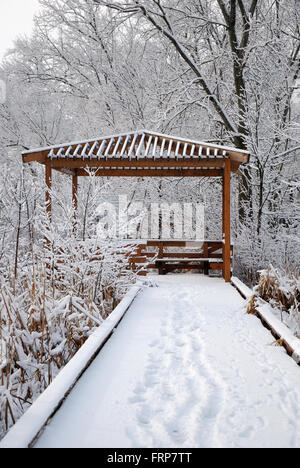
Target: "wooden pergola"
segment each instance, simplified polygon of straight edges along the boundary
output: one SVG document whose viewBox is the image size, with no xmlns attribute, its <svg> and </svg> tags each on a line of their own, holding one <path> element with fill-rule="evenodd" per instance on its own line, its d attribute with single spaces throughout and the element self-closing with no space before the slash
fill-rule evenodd
<svg viewBox="0 0 300 468">
<path fill-rule="evenodd" d="M 36 162 L 45 165 L 45 177 L 48 190 L 46 194 L 47 209 L 50 215 L 52 210 L 50 189 L 51 191 L 52 171 L 56 170 L 72 177 L 72 197 L 75 208 L 77 209 L 78 177 L 84 177 L 89 175 L 91 171 L 97 176 L 102 177 L 199 177 L 220 177 L 223 181 L 223 217 L 223 277 L 227 283 L 231 278 L 231 230 L 230 226 L 231 186 L 231 173 L 238 173 L 240 165 L 249 162 L 249 153 L 238 149 L 172 136 L 165 135 L 145 130 L 98 138 L 86 141 L 66 143 L 59 145 L 31 150 L 22 153 L 23 163 Z"/>
</svg>

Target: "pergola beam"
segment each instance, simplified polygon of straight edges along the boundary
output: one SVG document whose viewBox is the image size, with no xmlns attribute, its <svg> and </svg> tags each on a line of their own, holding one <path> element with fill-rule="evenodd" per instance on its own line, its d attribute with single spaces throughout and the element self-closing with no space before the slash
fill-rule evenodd
<svg viewBox="0 0 300 468">
<path fill-rule="evenodd" d="M 22 155 L 23 163 L 37 162 L 40 163 L 45 164 L 47 161 L 47 157 L 49 153 L 49 150 L 45 151 L 39 152 L 33 152 L 29 154 L 24 154 Z"/>
<path fill-rule="evenodd" d="M 166 168 L 224 168 L 225 160 L 221 158 L 219 159 L 168 159 L 162 158 L 156 159 L 142 158 L 130 160 L 124 159 L 115 159 L 110 158 L 106 159 L 95 159 L 82 161 L 81 159 L 76 160 L 68 159 L 52 159 L 52 165 L 53 169 L 66 168 L 70 169 L 74 168 L 78 169 L 91 168 Z"/>
<path fill-rule="evenodd" d="M 103 169 L 101 168 L 95 171 L 94 175 L 100 177 L 164 177 L 168 178 L 179 177 L 222 177 L 223 173 L 223 169 L 155 169 Z M 84 177 L 90 175 L 90 172 L 80 169 L 78 171 L 78 176 Z"/>
</svg>

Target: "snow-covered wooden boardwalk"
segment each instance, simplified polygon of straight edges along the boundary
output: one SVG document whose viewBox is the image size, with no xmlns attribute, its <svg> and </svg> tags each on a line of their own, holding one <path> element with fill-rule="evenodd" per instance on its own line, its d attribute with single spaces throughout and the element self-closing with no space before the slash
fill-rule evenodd
<svg viewBox="0 0 300 468">
<path fill-rule="evenodd" d="M 270 346 L 274 339 L 257 318 L 245 314 L 244 302 L 235 289 L 221 280 L 188 275 L 158 277 L 159 287 L 145 288 L 135 300 L 115 333 L 85 373 L 36 443 L 35 447 L 226 447 L 300 447 L 300 369 L 281 347 Z"/>
</svg>

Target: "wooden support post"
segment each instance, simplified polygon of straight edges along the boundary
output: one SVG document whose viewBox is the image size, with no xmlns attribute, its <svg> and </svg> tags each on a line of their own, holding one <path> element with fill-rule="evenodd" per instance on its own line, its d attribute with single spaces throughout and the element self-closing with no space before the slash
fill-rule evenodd
<svg viewBox="0 0 300 468">
<path fill-rule="evenodd" d="M 75 214 L 76 217 L 78 206 L 78 178 L 77 169 L 76 171 L 75 169 L 74 174 L 72 177 L 72 200 L 74 208 Z"/>
<path fill-rule="evenodd" d="M 45 176 L 46 190 L 45 194 L 46 210 L 50 224 L 51 224 L 52 218 L 52 199 L 51 195 L 52 181 L 52 172 L 51 161 L 47 161 L 46 165 L 45 166 Z M 46 249 L 50 254 L 51 246 L 51 241 L 50 241 L 48 236 L 45 236 L 45 245 Z M 49 279 L 51 276 L 51 266 L 48 260 L 46 262 L 46 275 Z M 50 226 L 47 226 L 47 230 L 50 229 Z"/>
<path fill-rule="evenodd" d="M 159 245 L 159 249 L 158 256 L 159 259 L 163 258 L 164 254 L 164 248 L 163 243 L 162 241 Z"/>
<path fill-rule="evenodd" d="M 223 272 L 225 281 L 230 283 L 231 279 L 231 162 L 229 158 L 225 160 L 225 164 L 223 180 L 223 228 L 224 232 L 223 239 L 224 244 L 223 247 L 223 259 L 224 267 Z"/>
<path fill-rule="evenodd" d="M 224 243 L 225 235 L 225 168 L 223 172 L 222 183 L 222 237 Z M 223 262 L 223 270 L 222 274 L 224 279 L 225 279 L 225 267 L 224 269 L 225 261 L 225 247 L 223 242 L 222 252 Z"/>
<path fill-rule="evenodd" d="M 209 274 L 209 262 L 205 261 L 204 264 L 203 271 L 204 275 L 208 276 Z M 203 247 L 203 252 L 204 258 L 208 258 L 208 243 L 206 242 L 204 242 Z"/>
<path fill-rule="evenodd" d="M 50 222 L 52 218 L 52 201 L 51 197 L 52 179 L 52 173 L 51 162 L 47 162 L 46 166 L 45 167 L 45 179 L 47 188 L 46 191 L 46 209 L 49 216 Z"/>
<path fill-rule="evenodd" d="M 78 171 L 76 168 L 72 177 L 72 202 L 74 211 L 73 218 L 73 233 L 75 236 L 76 232 L 77 221 L 78 201 Z"/>
<path fill-rule="evenodd" d="M 224 240 L 225 230 L 225 221 L 224 217 L 225 211 L 225 175 L 223 172 L 222 185 L 222 229 L 223 237 L 222 237 Z"/>
</svg>

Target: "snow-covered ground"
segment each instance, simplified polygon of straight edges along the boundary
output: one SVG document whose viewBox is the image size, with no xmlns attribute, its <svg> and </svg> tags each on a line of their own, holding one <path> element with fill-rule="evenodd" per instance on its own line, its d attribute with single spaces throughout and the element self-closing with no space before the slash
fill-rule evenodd
<svg viewBox="0 0 300 468">
<path fill-rule="evenodd" d="M 281 347 L 271 346 L 274 339 L 257 318 L 245 314 L 244 301 L 233 287 L 222 280 L 193 275 L 170 275 L 153 279 L 160 287 L 146 287 L 137 297 L 113 336 L 82 377 L 37 442 L 35 447 L 175 447 L 300 447 L 300 369 Z"/>
</svg>

